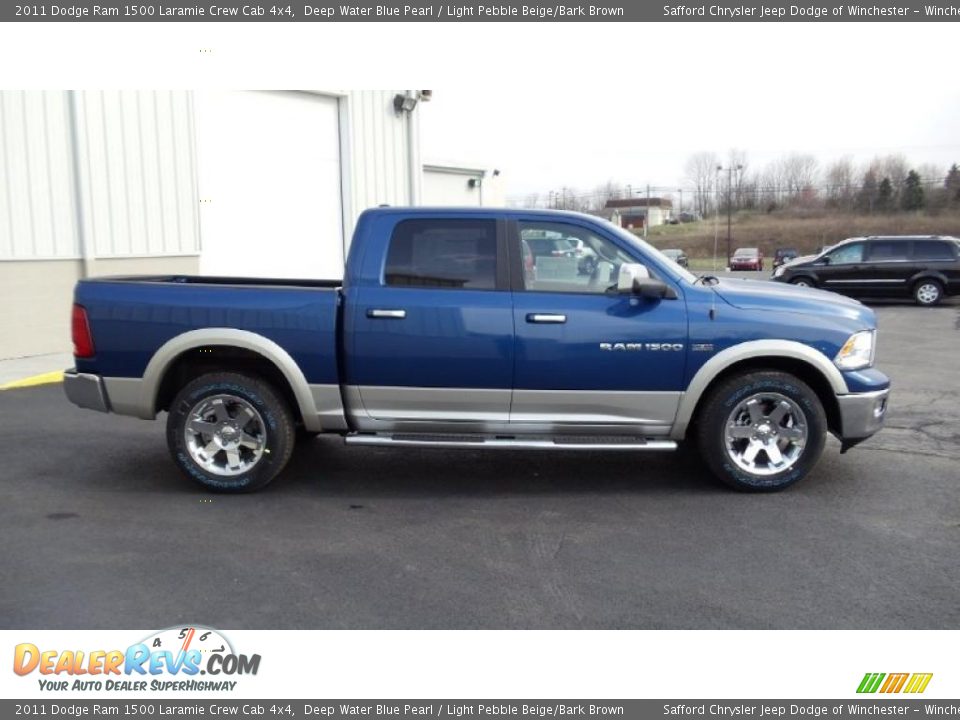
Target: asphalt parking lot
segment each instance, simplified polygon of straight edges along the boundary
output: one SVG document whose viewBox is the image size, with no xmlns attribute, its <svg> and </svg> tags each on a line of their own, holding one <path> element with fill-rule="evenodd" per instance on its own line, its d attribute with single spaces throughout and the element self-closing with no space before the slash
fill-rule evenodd
<svg viewBox="0 0 960 720">
<path fill-rule="evenodd" d="M 181 476 L 167 456 L 162 424 L 86 412 L 67 404 L 58 385 L 0 392 L 0 545 L 0 625 L 6 628 L 161 628 L 188 621 L 223 628 L 951 628 L 960 625 L 960 449 L 960 302 L 954 300 L 932 310 L 901 303 L 879 305 L 879 365 L 895 382 L 887 430 L 842 457 L 834 441 L 811 476 L 783 494 L 742 496 L 719 487 L 691 454 L 609 455 L 346 448 L 338 439 L 323 438 L 302 444 L 286 472 L 265 492 L 237 497 L 210 496 Z"/>
</svg>

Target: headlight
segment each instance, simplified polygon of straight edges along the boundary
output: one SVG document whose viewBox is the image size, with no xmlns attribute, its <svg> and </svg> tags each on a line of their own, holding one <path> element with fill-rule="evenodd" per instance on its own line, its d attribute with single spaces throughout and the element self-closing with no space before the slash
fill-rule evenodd
<svg viewBox="0 0 960 720">
<path fill-rule="evenodd" d="M 874 363 L 875 347 L 875 330 L 866 330 L 855 333 L 847 340 L 834 359 L 835 365 L 842 370 L 856 370 L 869 367 Z"/>
<path fill-rule="evenodd" d="M 775 269 L 773 275 L 775 277 L 779 277 L 783 275 L 786 269 L 784 265 L 781 265 L 776 268 Z"/>
</svg>

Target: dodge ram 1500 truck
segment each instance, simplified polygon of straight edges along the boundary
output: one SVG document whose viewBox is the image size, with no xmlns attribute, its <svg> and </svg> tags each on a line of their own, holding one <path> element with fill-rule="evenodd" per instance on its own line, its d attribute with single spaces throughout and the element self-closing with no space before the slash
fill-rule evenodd
<svg viewBox="0 0 960 720">
<path fill-rule="evenodd" d="M 359 217 L 342 281 L 179 276 L 106 277 L 79 281 L 71 320 L 77 366 L 65 373 L 65 394 L 81 407 L 151 419 L 167 411 L 166 437 L 172 457 L 183 472 L 209 489 L 236 492 L 263 488 L 285 467 L 298 437 L 334 432 L 351 445 L 618 452 L 675 450 L 683 440 L 693 440 L 716 477 L 738 490 L 777 490 L 802 479 L 820 459 L 827 431 L 840 438 L 842 452 L 876 432 L 884 421 L 890 382 L 874 365 L 876 330 L 874 313 L 860 303 L 828 292 L 764 282 L 694 276 L 630 233 L 598 218 L 574 213 L 495 209 L 377 208 Z M 580 247 L 594 259 L 586 271 L 579 257 L 552 248 Z"/>
</svg>

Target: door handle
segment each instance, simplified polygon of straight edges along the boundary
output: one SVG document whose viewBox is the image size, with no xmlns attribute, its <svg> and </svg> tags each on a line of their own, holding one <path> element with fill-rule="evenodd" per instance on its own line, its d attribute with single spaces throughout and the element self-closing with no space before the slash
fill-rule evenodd
<svg viewBox="0 0 960 720">
<path fill-rule="evenodd" d="M 366 314 L 368 318 L 391 319 L 404 319 L 406 316 L 406 311 L 402 309 L 369 309 Z"/>
<path fill-rule="evenodd" d="M 526 321 L 530 323 L 553 324 L 561 324 L 566 323 L 567 317 L 563 314 L 535 313 L 531 313 L 526 316 Z"/>
</svg>

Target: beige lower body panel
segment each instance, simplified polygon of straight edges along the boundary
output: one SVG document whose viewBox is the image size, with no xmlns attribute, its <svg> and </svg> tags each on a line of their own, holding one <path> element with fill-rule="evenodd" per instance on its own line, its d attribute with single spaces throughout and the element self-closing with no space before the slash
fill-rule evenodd
<svg viewBox="0 0 960 720">
<path fill-rule="evenodd" d="M 643 435 L 653 437 L 668 436 L 682 393 L 654 392 L 524 390 L 402 387 L 348 386 L 344 393 L 348 413 L 358 431 L 365 432 L 440 432 L 525 435 L 546 435 L 581 434 L 585 431 L 610 435 Z"/>
</svg>

